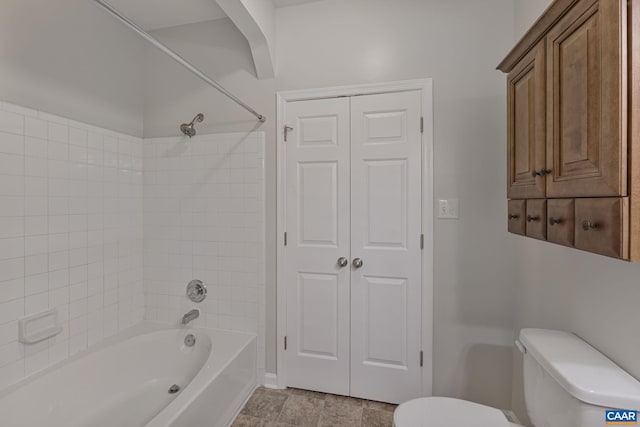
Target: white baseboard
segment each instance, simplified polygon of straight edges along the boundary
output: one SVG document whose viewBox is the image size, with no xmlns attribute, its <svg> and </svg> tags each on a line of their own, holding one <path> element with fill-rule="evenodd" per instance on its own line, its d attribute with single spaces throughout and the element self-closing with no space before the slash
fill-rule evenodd
<svg viewBox="0 0 640 427">
<path fill-rule="evenodd" d="M 265 373 L 263 383 L 264 387 L 272 389 L 276 389 L 280 388 L 278 384 L 277 374 L 269 373 Z"/>
</svg>

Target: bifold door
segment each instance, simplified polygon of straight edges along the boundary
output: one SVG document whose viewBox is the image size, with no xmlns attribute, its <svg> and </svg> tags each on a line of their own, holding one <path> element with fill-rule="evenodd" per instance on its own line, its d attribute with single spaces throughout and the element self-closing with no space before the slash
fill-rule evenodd
<svg viewBox="0 0 640 427">
<path fill-rule="evenodd" d="M 400 402 L 419 396 L 421 389 L 421 210 L 422 202 L 421 95 L 419 91 L 290 102 L 286 105 L 287 139 L 285 143 L 286 217 L 287 243 L 285 251 L 287 302 L 287 340 L 286 363 L 288 386 L 390 402 Z"/>
</svg>

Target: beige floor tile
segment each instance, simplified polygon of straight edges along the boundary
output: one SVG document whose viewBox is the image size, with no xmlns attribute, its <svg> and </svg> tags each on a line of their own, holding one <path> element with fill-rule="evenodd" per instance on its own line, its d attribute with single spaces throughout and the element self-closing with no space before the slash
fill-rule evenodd
<svg viewBox="0 0 640 427">
<path fill-rule="evenodd" d="M 363 408 L 362 423 L 362 427 L 392 427 L 393 423 L 393 413 L 388 411 L 367 408 Z"/>
<path fill-rule="evenodd" d="M 234 421 L 231 427 L 261 427 L 263 423 L 262 419 L 249 416 L 248 415 L 240 414 Z"/>
<path fill-rule="evenodd" d="M 258 390 L 257 389 L 245 405 L 241 412 L 242 414 L 266 420 L 276 420 L 278 417 L 288 397 L 288 394 L 282 392 L 264 389 Z"/>
<path fill-rule="evenodd" d="M 363 411 L 363 407 L 352 402 L 348 403 L 344 400 L 340 401 L 333 401 L 325 400 L 325 407 L 321 414 L 318 426 L 323 427 L 360 427 Z"/>
<path fill-rule="evenodd" d="M 295 395 L 291 395 L 285 403 L 277 421 L 297 426 L 314 427 L 317 425 L 320 415 L 324 408 L 324 400 L 303 396 Z"/>
</svg>

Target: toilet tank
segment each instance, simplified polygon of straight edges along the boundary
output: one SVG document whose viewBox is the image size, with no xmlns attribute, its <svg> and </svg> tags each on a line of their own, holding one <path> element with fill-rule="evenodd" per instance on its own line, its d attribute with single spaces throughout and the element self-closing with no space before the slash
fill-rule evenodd
<svg viewBox="0 0 640 427">
<path fill-rule="evenodd" d="M 601 427 L 606 425 L 606 409 L 640 410 L 640 383 L 634 378 L 590 345 L 575 335 L 567 332 L 537 329 L 523 329 L 520 334 L 520 340 L 524 348 L 524 390 L 527 413 L 534 427 Z"/>
</svg>

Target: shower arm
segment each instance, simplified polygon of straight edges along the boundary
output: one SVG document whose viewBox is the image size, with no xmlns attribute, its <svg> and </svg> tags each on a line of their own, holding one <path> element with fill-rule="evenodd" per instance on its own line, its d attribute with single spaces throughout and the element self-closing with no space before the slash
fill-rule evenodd
<svg viewBox="0 0 640 427">
<path fill-rule="evenodd" d="M 109 4 L 103 0 L 92 0 L 102 7 L 112 15 L 147 41 L 199 78 L 235 102 L 249 112 L 258 118 L 260 122 L 266 122 L 266 116 L 260 114 L 238 98 L 214 80 L 210 78 L 185 59 L 153 37 L 138 25 L 122 14 Z"/>
</svg>

